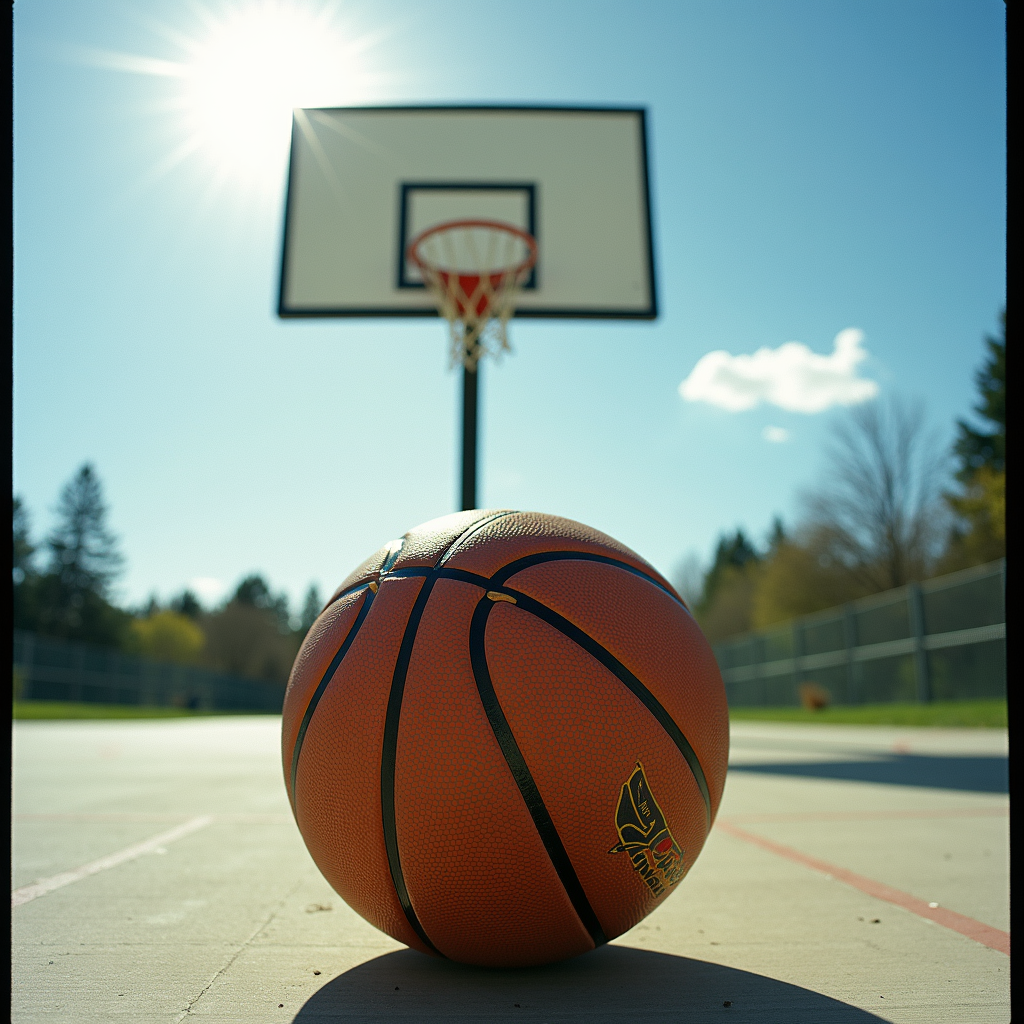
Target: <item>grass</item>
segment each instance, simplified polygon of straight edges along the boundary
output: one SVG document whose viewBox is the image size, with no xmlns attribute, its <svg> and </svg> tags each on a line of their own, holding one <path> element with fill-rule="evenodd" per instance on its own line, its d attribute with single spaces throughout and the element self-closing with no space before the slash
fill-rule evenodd
<svg viewBox="0 0 1024 1024">
<path fill-rule="evenodd" d="M 926 704 L 896 703 L 830 707 L 814 711 L 798 707 L 734 708 L 730 710 L 731 719 L 738 721 L 802 722 L 820 724 L 847 724 L 976 728 L 1007 728 L 1007 705 L 1005 700 L 994 700 L 943 701 Z M 193 710 L 182 708 L 43 701 L 15 700 L 13 704 L 13 718 L 21 720 L 154 719 L 238 714 L 247 712 Z"/>
<path fill-rule="evenodd" d="M 1007 728 L 1007 704 L 1005 699 L 983 699 L 985 700 L 939 701 L 928 703 L 895 703 L 829 707 L 819 710 L 810 710 L 800 707 L 740 707 L 730 709 L 730 717 L 736 721 L 799 722 L 821 724 L 848 724 L 972 728 Z"/>
<path fill-rule="evenodd" d="M 12 718 L 19 720 L 92 720 L 158 719 L 239 714 L 258 714 L 261 712 L 242 712 L 211 710 L 192 710 L 187 708 L 66 702 L 35 700 L 14 700 Z"/>
</svg>

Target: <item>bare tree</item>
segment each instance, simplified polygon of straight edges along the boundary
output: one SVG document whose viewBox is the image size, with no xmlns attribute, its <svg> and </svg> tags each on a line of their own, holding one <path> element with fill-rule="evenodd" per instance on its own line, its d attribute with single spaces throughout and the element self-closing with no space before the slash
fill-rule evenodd
<svg viewBox="0 0 1024 1024">
<path fill-rule="evenodd" d="M 935 560 L 948 516 L 940 499 L 949 460 L 935 436 L 927 429 L 922 404 L 907 405 L 895 399 L 886 404 L 874 403 L 857 408 L 836 424 L 826 454 L 829 466 L 822 486 L 805 496 L 811 530 L 822 560 L 840 564 L 873 590 L 886 590 L 926 576 Z"/>
</svg>

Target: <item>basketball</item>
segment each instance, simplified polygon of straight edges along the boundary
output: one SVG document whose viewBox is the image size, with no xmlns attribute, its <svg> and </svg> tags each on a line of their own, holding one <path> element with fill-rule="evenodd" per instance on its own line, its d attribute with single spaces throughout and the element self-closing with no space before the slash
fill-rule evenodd
<svg viewBox="0 0 1024 1024">
<path fill-rule="evenodd" d="M 539 513 L 471 510 L 430 521 L 376 552 L 344 580 L 311 628 L 292 667 L 283 707 L 282 748 L 285 779 L 296 821 L 314 862 L 337 893 L 368 922 L 409 947 L 471 965 L 516 967 L 558 962 L 596 947 L 632 928 L 676 889 L 697 858 L 716 814 L 725 781 L 728 751 L 728 716 L 724 687 L 710 646 L 672 586 L 644 560 L 611 537 L 573 521 Z"/>
</svg>

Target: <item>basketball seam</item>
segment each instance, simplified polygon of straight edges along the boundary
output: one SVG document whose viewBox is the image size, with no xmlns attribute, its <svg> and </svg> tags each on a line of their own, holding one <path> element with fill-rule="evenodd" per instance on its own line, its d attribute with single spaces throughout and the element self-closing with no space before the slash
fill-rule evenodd
<svg viewBox="0 0 1024 1024">
<path fill-rule="evenodd" d="M 373 600 L 374 594 L 367 586 L 366 594 L 362 605 L 345 638 L 329 664 L 308 703 L 299 728 L 293 750 L 290 778 L 292 807 L 297 810 L 296 781 L 300 754 L 306 733 L 313 714 L 326 689 L 341 663 L 366 617 Z"/>
<path fill-rule="evenodd" d="M 579 646 L 606 667 L 638 698 L 668 735 L 687 762 L 705 804 L 707 832 L 711 826 L 711 800 L 706 778 L 698 756 L 674 719 L 640 679 L 592 637 L 579 627 L 542 603 L 502 583 L 503 579 L 515 573 L 506 573 L 508 566 L 487 578 L 464 569 L 440 568 L 433 570 L 434 577 L 452 579 L 491 589 L 514 596 L 524 608 L 529 604 L 533 612 Z M 651 583 L 678 603 L 690 614 L 685 604 L 650 577 L 615 559 L 578 552 L 555 552 L 554 555 L 570 558 L 581 557 L 585 560 L 596 560 L 624 569 Z M 543 615 L 534 609 L 543 609 Z M 539 564 L 540 558 L 531 564 Z"/>
<path fill-rule="evenodd" d="M 438 955 L 443 956 L 428 936 L 413 907 L 405 881 L 397 838 L 397 823 L 395 807 L 395 786 L 397 750 L 404 690 L 411 656 L 422 615 L 433 589 L 434 584 L 440 576 L 439 565 L 463 540 L 485 524 L 510 513 L 500 512 L 475 522 L 454 540 L 437 559 L 433 567 L 408 567 L 393 572 L 392 575 L 407 578 L 423 575 L 425 579 L 407 622 L 396 662 L 388 697 L 381 753 L 381 796 L 382 826 L 390 873 L 397 898 L 410 925 L 423 942 Z"/>
<path fill-rule="evenodd" d="M 549 561 L 573 559 L 611 564 L 649 582 L 690 612 L 676 594 L 655 578 L 624 561 L 587 552 L 573 551 L 541 552 L 515 560 L 487 577 L 465 570 L 442 567 L 468 537 L 495 520 L 516 513 L 507 509 L 475 522 L 449 545 L 432 567 L 407 567 L 387 574 L 404 578 L 425 577 L 403 634 L 388 699 L 381 759 L 381 804 L 385 846 L 396 895 L 411 927 L 430 949 L 443 956 L 429 939 L 413 908 L 404 879 L 398 847 L 394 800 L 395 772 L 400 715 L 407 673 L 420 621 L 436 581 L 445 578 L 460 581 L 510 594 L 527 611 L 542 619 L 608 668 L 648 709 L 677 746 L 687 762 L 704 799 L 708 824 L 710 829 L 710 799 L 699 759 L 672 718 L 643 683 L 587 633 L 543 604 L 503 584 L 506 579 L 525 568 Z M 561 882 L 579 918 L 597 946 L 608 941 L 552 821 L 492 688 L 483 643 L 483 633 L 492 603 L 483 597 L 470 625 L 470 654 L 477 686 L 487 718 Z M 298 761 L 302 743 L 315 709 L 366 617 L 375 593 L 368 588 L 364 604 L 306 708 L 293 753 L 291 783 L 293 808 L 297 806 L 296 785 Z M 353 585 L 335 597 L 335 602 L 372 582 L 368 580 Z M 477 669 L 481 667 L 493 701 L 489 708 Z M 474 640 L 478 615 L 480 619 L 478 654 Z"/>
<path fill-rule="evenodd" d="M 518 510 L 502 510 L 487 516 L 475 522 L 453 541 L 435 563 L 435 569 L 440 568 L 446 560 L 454 555 L 461 544 L 480 529 L 499 519 L 513 514 L 517 514 Z"/>
<path fill-rule="evenodd" d="M 576 913 L 597 948 L 608 941 L 558 833 L 494 690 L 487 663 L 484 639 L 487 619 L 494 605 L 486 595 L 479 601 L 471 621 L 469 642 L 470 656 L 475 682 L 488 722 L 557 875 Z"/>
<path fill-rule="evenodd" d="M 410 925 L 422 941 L 438 955 L 443 956 L 427 935 L 413 908 L 404 878 L 398 846 L 395 804 L 395 781 L 398 737 L 404 689 L 416 635 L 427 602 L 432 592 L 437 576 L 432 574 L 426 577 L 411 611 L 405 628 L 394 671 L 386 711 L 381 753 L 381 800 L 382 826 L 390 873 L 398 900 Z"/>
<path fill-rule="evenodd" d="M 497 590 L 515 598 L 518 607 L 547 623 L 595 659 L 620 680 L 648 710 L 680 751 L 688 765 L 703 799 L 706 815 L 706 830 L 711 831 L 711 800 L 706 778 L 698 756 L 673 718 L 643 682 L 605 648 L 581 628 L 540 602 L 506 585 Z"/>
<path fill-rule="evenodd" d="M 474 524 L 451 544 L 434 566 L 411 566 L 387 572 L 391 576 L 427 575 L 432 572 L 449 573 L 466 573 L 467 577 L 452 576 L 451 578 L 466 578 L 471 575 L 477 579 L 500 584 L 516 573 L 530 567 L 550 561 L 565 560 L 578 560 L 598 562 L 620 568 L 651 583 L 677 603 L 692 617 L 692 613 L 687 605 L 673 590 L 645 571 L 622 560 L 589 552 L 566 550 L 547 552 L 540 552 L 517 559 L 499 569 L 489 578 L 464 570 L 445 567 L 444 562 L 456 553 L 456 548 L 477 530 L 502 517 L 517 513 L 513 510 L 497 513 Z M 332 604 L 359 588 L 367 585 L 367 580 L 353 584 L 334 598 Z"/>
<path fill-rule="evenodd" d="M 598 562 L 620 568 L 651 583 L 685 609 L 689 615 L 691 611 L 682 600 L 673 590 L 645 571 L 620 559 L 589 552 L 567 551 L 540 552 L 517 559 L 498 570 L 490 577 L 490 582 L 503 583 L 513 575 L 527 568 L 550 561 L 567 560 L 578 560 Z"/>
<path fill-rule="evenodd" d="M 370 572 L 369 578 L 354 583 L 336 595 L 324 608 L 321 613 L 342 598 L 368 584 L 373 579 L 379 580 L 383 575 L 398 576 L 425 575 L 436 570 L 449 555 L 466 539 L 479 528 L 507 515 L 514 514 L 516 510 L 505 510 L 485 517 L 474 523 L 454 540 L 444 551 L 433 566 L 413 566 L 393 571 L 389 568 L 398 560 L 409 533 L 405 534 L 397 541 L 398 547 L 387 555 L 379 568 Z M 396 542 L 392 541 L 387 547 Z"/>
</svg>

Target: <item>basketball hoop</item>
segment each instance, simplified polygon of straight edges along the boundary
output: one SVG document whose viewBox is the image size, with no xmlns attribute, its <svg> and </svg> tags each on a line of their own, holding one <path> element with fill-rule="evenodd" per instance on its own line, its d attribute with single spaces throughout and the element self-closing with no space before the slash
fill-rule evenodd
<svg viewBox="0 0 1024 1024">
<path fill-rule="evenodd" d="M 427 286 L 434 294 L 440 312 L 450 325 L 452 366 L 460 362 L 471 372 L 485 352 L 497 355 L 510 349 L 506 331 L 507 320 L 513 315 L 515 298 L 536 262 L 538 249 L 536 240 L 528 233 L 510 224 L 487 220 L 456 220 L 431 227 L 412 240 L 407 249 L 407 257 L 420 271 Z"/>
</svg>

